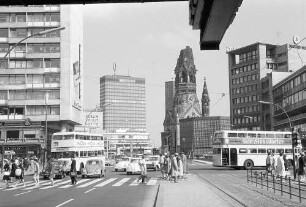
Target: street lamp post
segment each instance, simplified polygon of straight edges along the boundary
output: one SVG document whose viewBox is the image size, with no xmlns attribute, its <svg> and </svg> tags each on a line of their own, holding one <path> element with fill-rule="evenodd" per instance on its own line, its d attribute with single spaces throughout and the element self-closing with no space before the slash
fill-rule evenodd
<svg viewBox="0 0 306 207">
<path fill-rule="evenodd" d="M 184 138 L 182 138 L 183 143 L 184 153 L 186 153 L 185 150 L 185 143 L 186 139 Z"/>
<path fill-rule="evenodd" d="M 55 28 L 42 31 L 41 32 L 35 33 L 20 40 L 19 42 L 15 43 L 1 59 L 0 64 L 0 68 L 1 66 L 1 64 L 5 62 L 5 59 L 15 47 L 24 41 L 32 37 L 37 36 L 43 35 L 49 33 L 51 33 L 57 31 L 63 30 L 66 28 L 64 27 L 59 27 Z M 6 139 L 5 137 L 4 143 L 3 141 L 2 146 L 2 158 L 1 173 L 3 173 L 3 165 L 4 155 L 4 151 Z M 6 137 L 6 135 L 4 136 Z"/>
<path fill-rule="evenodd" d="M 288 119 L 291 132 L 291 139 L 294 131 L 294 128 L 292 124 L 292 122 L 287 112 L 280 106 L 279 105 L 272 102 L 262 101 L 258 101 L 259 103 L 273 105 L 277 107 L 283 111 L 287 117 L 287 119 Z M 293 169 L 294 179 L 296 179 L 296 175 L 295 162 L 296 162 L 295 157 L 295 148 L 293 143 L 292 143 L 293 159 Z"/>
</svg>

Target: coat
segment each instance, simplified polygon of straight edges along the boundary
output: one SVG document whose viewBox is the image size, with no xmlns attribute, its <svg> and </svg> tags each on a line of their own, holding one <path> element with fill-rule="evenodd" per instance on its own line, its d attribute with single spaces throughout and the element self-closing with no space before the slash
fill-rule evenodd
<svg viewBox="0 0 306 207">
<path fill-rule="evenodd" d="M 304 167 L 305 165 L 304 156 L 300 156 L 302 157 L 299 157 L 298 162 L 298 170 L 297 168 L 298 175 L 305 175 L 305 171 Z"/>
<path fill-rule="evenodd" d="M 174 157 L 172 158 L 171 159 L 171 175 L 173 176 L 177 176 L 178 174 L 178 168 L 177 159 L 178 158 Z"/>
<path fill-rule="evenodd" d="M 278 176 L 285 176 L 285 168 L 283 156 L 279 156 L 277 159 L 277 164 L 276 171 Z"/>
<path fill-rule="evenodd" d="M 183 168 L 183 173 L 186 173 L 187 171 L 187 159 L 186 155 L 183 154 L 182 156 Z"/>
<path fill-rule="evenodd" d="M 71 165 L 71 166 L 70 172 L 76 172 L 77 171 L 76 168 L 76 161 L 77 160 L 73 159 Z"/>
</svg>

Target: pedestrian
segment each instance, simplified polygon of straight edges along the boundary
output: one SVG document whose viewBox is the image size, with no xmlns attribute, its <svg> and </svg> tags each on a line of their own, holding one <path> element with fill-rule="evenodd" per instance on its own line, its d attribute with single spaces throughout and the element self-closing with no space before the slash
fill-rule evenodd
<svg viewBox="0 0 306 207">
<path fill-rule="evenodd" d="M 17 168 L 15 161 L 15 158 L 14 158 L 12 159 L 11 160 L 11 173 L 10 171 L 11 182 L 15 182 L 13 180 L 15 179 L 16 181 L 15 176 L 16 178 L 15 172 Z"/>
<path fill-rule="evenodd" d="M 164 163 L 165 176 L 165 179 L 169 180 L 168 179 L 170 178 L 171 168 L 171 163 L 170 158 L 166 153 Z"/>
<path fill-rule="evenodd" d="M 175 183 L 177 183 L 177 176 L 178 172 L 177 174 L 178 168 L 177 160 L 176 156 L 179 154 L 175 153 L 175 155 L 171 155 L 171 178 L 173 178 Z"/>
<path fill-rule="evenodd" d="M 183 165 L 183 178 L 186 179 L 187 178 L 186 173 L 187 175 L 187 166 L 188 162 L 187 164 L 187 158 L 185 154 L 184 155 L 184 150 L 181 154 Z"/>
<path fill-rule="evenodd" d="M 160 154 L 159 161 L 160 167 L 162 178 L 163 180 L 165 177 L 164 164 L 165 156 L 162 154 Z"/>
<path fill-rule="evenodd" d="M 300 156 L 298 160 L 298 171 L 297 169 L 298 176 L 298 180 L 303 181 L 305 180 L 305 171 L 304 166 L 305 168 L 304 153 L 302 152 L 301 151 Z"/>
<path fill-rule="evenodd" d="M 52 185 L 53 187 L 54 183 L 55 169 L 55 165 L 54 158 L 51 158 L 48 164 L 49 174 L 49 178 L 51 182 L 50 185 Z"/>
<path fill-rule="evenodd" d="M 279 157 L 277 159 L 277 167 L 276 169 L 278 178 L 279 177 L 284 177 L 285 175 L 285 168 L 283 156 L 283 152 L 280 152 Z"/>
<path fill-rule="evenodd" d="M 272 174 L 275 175 L 276 173 L 277 166 L 277 162 L 275 158 L 273 151 L 271 154 L 272 158 Z"/>
<path fill-rule="evenodd" d="M 272 169 L 273 159 L 272 155 L 270 151 L 268 151 L 268 154 L 266 158 L 266 168 L 267 174 L 270 173 L 272 174 Z"/>
<path fill-rule="evenodd" d="M 39 175 L 40 169 L 38 161 L 38 159 L 39 158 L 35 157 L 33 159 L 33 169 L 34 173 L 33 178 L 35 182 L 35 184 L 37 187 L 40 183 L 40 180 Z"/>
<path fill-rule="evenodd" d="M 15 163 L 17 167 L 15 173 L 16 182 L 15 187 L 17 187 L 18 183 L 21 182 L 23 183 L 23 187 L 25 187 L 24 176 L 24 168 L 23 163 L 21 157 L 19 161 L 17 160 L 19 159 L 15 159 Z"/>
<path fill-rule="evenodd" d="M 10 165 L 8 160 L 6 159 L 4 159 L 4 163 L 5 163 L 3 168 L 4 172 L 3 173 L 3 180 L 4 180 L 6 184 L 6 188 L 9 188 L 9 181 L 11 180 L 10 177 Z"/>
<path fill-rule="evenodd" d="M 75 157 L 73 154 L 71 157 L 71 161 L 72 161 L 70 170 L 71 184 L 73 185 L 77 184 L 77 177 L 76 162 Z"/>
<path fill-rule="evenodd" d="M 142 157 L 139 161 L 140 168 L 141 170 L 141 174 L 138 178 L 138 183 L 141 178 L 143 184 L 147 183 L 147 169 L 146 164 L 145 157 L 143 154 Z"/>
<path fill-rule="evenodd" d="M 184 178 L 183 175 L 183 165 L 182 158 L 179 156 L 177 156 L 178 171 L 178 179 L 183 179 Z"/>
</svg>

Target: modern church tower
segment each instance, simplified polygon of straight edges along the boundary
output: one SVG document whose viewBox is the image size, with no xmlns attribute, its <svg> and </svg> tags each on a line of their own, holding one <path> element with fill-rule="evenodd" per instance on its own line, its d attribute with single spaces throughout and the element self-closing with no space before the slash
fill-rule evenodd
<svg viewBox="0 0 306 207">
<path fill-rule="evenodd" d="M 202 116 L 204 117 L 208 117 L 210 114 L 210 100 L 209 96 L 206 82 L 206 78 L 204 78 L 204 83 L 202 95 Z"/>
</svg>

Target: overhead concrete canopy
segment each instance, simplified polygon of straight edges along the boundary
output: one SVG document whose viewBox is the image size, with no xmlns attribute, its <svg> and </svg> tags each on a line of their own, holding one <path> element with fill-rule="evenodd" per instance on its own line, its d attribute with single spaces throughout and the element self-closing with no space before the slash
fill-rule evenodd
<svg viewBox="0 0 306 207">
<path fill-rule="evenodd" d="M 243 0 L 189 0 L 190 17 L 190 25 L 192 25 L 194 29 L 200 29 L 200 46 L 201 50 L 215 50 L 219 49 L 219 45 L 227 29 L 232 22 L 235 17 L 237 11 L 241 4 Z M 62 4 L 88 4 L 111 3 L 139 3 L 162 2 L 168 2 L 189 1 L 187 0 L 5 0 L 0 2 L 0 6 L 19 5 L 39 5 Z"/>
</svg>

